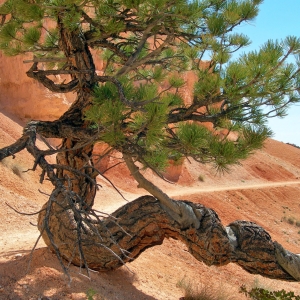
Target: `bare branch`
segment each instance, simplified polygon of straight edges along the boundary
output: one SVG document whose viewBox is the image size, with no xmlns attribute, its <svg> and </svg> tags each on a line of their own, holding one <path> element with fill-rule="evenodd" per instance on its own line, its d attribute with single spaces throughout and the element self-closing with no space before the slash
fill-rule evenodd
<svg viewBox="0 0 300 300">
<path fill-rule="evenodd" d="M 14 211 L 19 214 L 22 215 L 30 216 L 39 214 L 40 213 L 44 210 L 46 209 L 42 209 L 36 212 L 32 213 L 27 213 L 21 212 L 14 208 L 9 204 L 6 202 L 5 203 L 6 205 Z"/>
<path fill-rule="evenodd" d="M 47 71 L 38 70 L 37 67 L 38 62 L 35 62 L 27 73 L 28 77 L 33 78 L 37 80 L 45 86 L 45 87 L 54 92 L 66 93 L 75 90 L 78 86 L 79 81 L 78 79 L 74 79 L 69 82 L 70 83 L 64 84 L 55 84 L 53 81 L 46 77 L 46 75 L 61 74 L 69 74 L 73 73 L 69 71 L 65 71 L 65 73 L 63 73 L 64 71 L 63 70 L 59 70 Z"/>
</svg>

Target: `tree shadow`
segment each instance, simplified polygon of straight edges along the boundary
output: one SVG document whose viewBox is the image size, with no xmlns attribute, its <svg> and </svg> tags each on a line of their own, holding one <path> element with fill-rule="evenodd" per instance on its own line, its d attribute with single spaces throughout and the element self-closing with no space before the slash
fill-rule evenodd
<svg viewBox="0 0 300 300">
<path fill-rule="evenodd" d="M 144 293 L 135 287 L 136 276 L 125 267 L 122 267 L 114 271 L 101 273 L 92 271 L 89 279 L 86 275 L 85 270 L 74 266 L 70 266 L 71 284 L 63 273 L 56 256 L 46 248 L 35 249 L 31 258 L 30 251 L 14 251 L 5 253 L 0 259 L 0 299 L 11 299 L 15 300 L 32 299 L 49 299 L 53 300 L 68 299 L 88 299 L 87 294 L 94 295 L 92 299 L 108 299 L 113 300 L 117 299 L 128 300 L 136 299 L 155 300 L 155 298 Z M 30 266 L 28 271 L 29 261 Z"/>
</svg>

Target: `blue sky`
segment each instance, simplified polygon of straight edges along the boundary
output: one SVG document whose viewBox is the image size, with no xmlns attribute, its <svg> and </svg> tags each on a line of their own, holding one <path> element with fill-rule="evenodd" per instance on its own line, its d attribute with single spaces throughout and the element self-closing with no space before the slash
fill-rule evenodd
<svg viewBox="0 0 300 300">
<path fill-rule="evenodd" d="M 263 4 L 261 5 L 259 14 L 255 20 L 247 24 L 240 25 L 240 31 L 247 35 L 251 39 L 252 44 L 241 51 L 245 52 L 256 49 L 269 39 L 278 40 L 284 39 L 287 35 L 292 35 L 300 37 L 300 0 L 264 0 Z M 293 143 L 300 146 L 300 103 L 291 107 L 288 111 L 288 116 L 282 119 L 276 118 L 269 119 L 269 126 L 274 133 L 273 138 L 279 141 Z"/>
</svg>

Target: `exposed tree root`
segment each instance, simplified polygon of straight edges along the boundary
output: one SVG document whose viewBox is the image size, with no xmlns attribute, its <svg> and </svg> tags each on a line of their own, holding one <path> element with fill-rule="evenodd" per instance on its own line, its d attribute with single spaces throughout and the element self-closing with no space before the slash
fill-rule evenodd
<svg viewBox="0 0 300 300">
<path fill-rule="evenodd" d="M 39 215 L 38 226 L 47 245 L 69 262 L 79 266 L 84 266 L 96 270 L 102 271 L 113 270 L 138 257 L 145 249 L 162 243 L 165 238 L 172 238 L 182 241 L 187 246 L 190 253 L 198 260 L 208 265 L 215 265 L 220 266 L 233 262 L 238 264 L 250 273 L 257 273 L 267 277 L 288 280 L 299 280 L 299 269 L 291 267 L 292 271 L 284 267 L 284 249 L 278 244 L 272 241 L 270 235 L 261 227 L 251 222 L 241 221 L 234 222 L 225 227 L 221 223 L 216 213 L 200 204 L 180 200 L 181 205 L 188 206 L 190 210 L 194 212 L 200 224 L 198 229 L 192 225 L 187 227 L 180 225 L 162 206 L 158 200 L 151 196 L 143 196 L 123 206 L 108 217 L 98 217 L 93 209 L 87 212 L 80 208 L 80 203 L 74 203 L 68 194 L 55 190 L 55 199 L 45 204 L 49 209 L 42 210 Z M 300 262 L 300 258 L 296 255 L 289 252 L 295 261 Z"/>
</svg>

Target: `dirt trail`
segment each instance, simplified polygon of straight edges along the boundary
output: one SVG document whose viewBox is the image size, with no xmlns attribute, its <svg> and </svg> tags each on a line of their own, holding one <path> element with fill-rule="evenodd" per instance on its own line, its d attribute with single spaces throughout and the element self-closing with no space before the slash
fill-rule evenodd
<svg viewBox="0 0 300 300">
<path fill-rule="evenodd" d="M 173 197 L 178 196 L 185 196 L 194 194 L 199 193 L 208 193 L 222 191 L 240 190 L 253 189 L 262 189 L 276 187 L 280 187 L 294 185 L 300 185 L 300 180 L 296 180 L 298 181 L 288 181 L 274 182 L 270 182 L 254 184 L 237 185 L 233 186 L 220 186 L 208 187 L 210 186 L 202 187 L 187 187 L 183 189 L 179 189 L 174 191 L 169 192 L 169 196 Z"/>
</svg>

